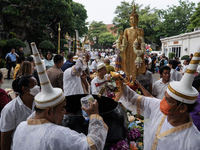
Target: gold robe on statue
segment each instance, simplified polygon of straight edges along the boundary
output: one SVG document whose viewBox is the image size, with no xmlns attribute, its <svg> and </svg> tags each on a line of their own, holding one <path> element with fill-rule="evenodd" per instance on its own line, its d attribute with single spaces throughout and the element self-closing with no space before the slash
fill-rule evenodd
<svg viewBox="0 0 200 150">
<path fill-rule="evenodd" d="M 145 71 L 145 67 L 144 54 L 141 55 L 141 57 L 143 60 L 143 64 L 138 69 L 137 66 L 135 64 L 135 60 L 137 56 L 135 52 L 134 53 L 133 44 L 134 42 L 137 37 L 140 36 L 144 38 L 144 33 L 143 29 L 139 28 L 135 28 L 135 29 L 133 27 L 125 29 L 124 35 L 126 38 L 128 42 L 128 44 L 125 50 L 125 51 L 122 52 L 123 59 L 122 60 L 122 69 L 126 74 L 126 76 L 130 77 L 131 74 L 132 76 L 132 80 L 134 81 L 138 75 L 144 73 Z M 137 49 L 141 49 L 140 47 L 141 41 L 139 41 L 139 45 Z"/>
</svg>

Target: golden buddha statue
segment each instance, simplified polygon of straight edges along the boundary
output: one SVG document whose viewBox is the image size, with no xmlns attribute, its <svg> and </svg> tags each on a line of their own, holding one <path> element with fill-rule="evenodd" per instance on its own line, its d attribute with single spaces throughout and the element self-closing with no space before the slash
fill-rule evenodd
<svg viewBox="0 0 200 150">
<path fill-rule="evenodd" d="M 126 74 L 128 81 L 130 78 L 131 75 L 132 77 L 132 81 L 134 81 L 138 75 L 143 73 L 145 72 L 144 53 L 145 49 L 144 36 L 144 30 L 141 28 L 137 28 L 138 20 L 139 22 L 139 17 L 135 10 L 135 5 L 134 3 L 133 10 L 133 11 L 130 16 L 130 23 L 132 27 L 125 29 L 123 37 L 121 34 L 118 39 L 119 44 L 122 44 L 120 50 L 122 54 L 122 69 Z"/>
</svg>

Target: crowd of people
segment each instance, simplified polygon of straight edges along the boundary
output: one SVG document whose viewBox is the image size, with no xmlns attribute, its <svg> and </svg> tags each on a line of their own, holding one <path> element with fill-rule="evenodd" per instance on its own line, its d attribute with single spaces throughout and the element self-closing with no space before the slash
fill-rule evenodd
<svg viewBox="0 0 200 150">
<path fill-rule="evenodd" d="M 106 136 L 109 130 L 107 126 L 99 115 L 98 108 L 98 102 L 90 103 L 90 108 L 82 108 L 88 115 L 92 116 L 89 125 L 88 135 L 84 135 L 60 126 L 63 116 L 66 112 L 64 108 L 66 102 L 56 97 L 51 100 L 38 101 L 34 100 L 35 96 L 44 91 L 45 88 L 51 90 L 51 86 L 46 86 L 51 84 L 53 88 L 58 88 L 62 91 L 60 95 L 65 96 L 80 94 L 92 94 L 113 98 L 112 94 L 117 86 L 111 73 L 116 71 L 113 65 L 117 56 L 114 53 L 93 51 L 87 52 L 83 55 L 80 51 L 76 54 L 68 53 L 66 60 L 64 51 L 54 56 L 51 52 L 47 52 L 44 59 L 41 52 L 34 53 L 35 60 L 32 56 L 25 58 L 23 53 L 23 49 L 20 48 L 19 53 L 15 53 L 15 49 L 11 49 L 11 52 L 6 55 L 6 59 L 8 63 L 8 79 L 10 79 L 10 72 L 12 67 L 14 67 L 14 73 L 12 87 L 16 94 L 16 99 L 10 100 L 7 93 L 2 89 L 0 89 L 0 101 L 1 118 L 0 122 L 1 134 L 1 150 L 18 149 L 28 149 L 32 141 L 34 150 L 43 149 L 89 149 L 103 149 L 105 144 Z M 145 72 L 137 76 L 136 80 L 131 82 L 137 84 L 143 96 L 138 94 L 134 91 L 121 80 L 123 97 L 122 95 L 121 101 L 129 101 L 133 105 L 140 107 L 140 113 L 149 119 L 144 129 L 145 133 L 144 138 L 144 149 L 160 149 L 165 150 L 170 149 L 175 149 L 179 150 L 186 149 L 197 150 L 200 146 L 200 105 L 196 102 L 200 102 L 200 80 L 199 67 L 194 67 L 194 60 L 190 65 L 193 55 L 188 59 L 184 60 L 184 67 L 182 68 L 179 59 L 175 58 L 168 60 L 167 56 L 162 55 L 158 58 L 157 54 L 145 54 Z M 195 76 L 188 77 L 182 80 L 183 76 L 188 76 L 195 73 L 188 73 L 188 67 L 191 71 L 192 67 L 196 69 Z M 157 71 L 160 75 L 160 79 L 153 84 L 153 75 Z M 126 80 L 126 74 L 121 69 L 118 73 Z M 4 77 L 0 70 L 0 86 L 4 81 Z M 177 85 L 183 85 L 186 87 L 180 87 L 178 92 L 175 90 Z M 42 98 L 48 97 L 48 93 L 43 93 Z M 36 125 L 40 125 L 40 130 L 36 129 Z M 45 126 L 43 124 L 51 123 L 51 125 Z M 199 95 L 192 96 L 193 92 Z M 187 96 L 187 88 L 190 93 Z M 52 104 L 54 100 L 59 102 Z M 40 69 L 42 65 L 44 70 Z M 43 139 L 46 142 L 42 143 Z M 191 84 L 193 87 L 191 91 Z"/>
</svg>

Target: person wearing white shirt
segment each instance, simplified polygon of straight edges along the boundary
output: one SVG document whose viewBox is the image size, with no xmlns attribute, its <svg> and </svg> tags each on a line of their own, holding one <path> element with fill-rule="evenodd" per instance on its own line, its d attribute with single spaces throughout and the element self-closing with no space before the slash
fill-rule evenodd
<svg viewBox="0 0 200 150">
<path fill-rule="evenodd" d="M 67 61 L 65 57 L 65 51 L 61 51 L 60 54 L 61 55 L 63 56 L 63 61 L 64 59 L 63 63 L 65 63 Z"/>
<path fill-rule="evenodd" d="M 175 81 L 180 81 L 182 78 L 182 74 L 176 70 L 177 65 L 178 67 L 178 62 L 176 60 L 172 59 L 173 60 L 169 60 L 169 66 L 171 69 L 170 74 L 170 78 Z"/>
<path fill-rule="evenodd" d="M 149 149 L 158 150 L 198 150 L 200 146 L 200 133 L 194 124 L 189 114 L 189 112 L 197 105 L 195 104 L 191 105 L 191 106 L 184 103 L 180 104 L 181 103 L 172 97 L 166 92 L 165 97 L 161 102 L 160 99 L 147 97 L 139 95 L 134 91 L 125 85 L 123 93 L 124 99 L 121 101 L 128 102 L 131 106 L 128 107 L 137 106 L 141 106 L 136 109 L 140 111 L 136 112 L 140 114 L 145 117 L 144 128 L 144 140 L 143 138 L 144 146 L 144 150 L 151 150 Z M 160 111 L 162 107 L 169 108 L 168 112 L 171 114 L 166 114 L 166 111 Z M 190 110 L 187 108 L 190 107 Z M 178 109 L 178 105 L 180 105 L 179 107 Z M 157 137 L 154 136 L 157 135 Z"/>
<path fill-rule="evenodd" d="M 95 72 L 97 71 L 98 62 L 98 58 L 96 58 L 95 61 L 92 62 L 91 67 L 92 71 Z"/>
<path fill-rule="evenodd" d="M 165 97 L 165 92 L 170 82 L 174 81 L 170 79 L 170 67 L 168 66 L 162 66 L 160 69 L 160 73 L 161 79 L 157 81 L 153 84 L 152 91 L 152 95 L 159 99 L 163 99 L 164 95 Z"/>
<path fill-rule="evenodd" d="M 185 59 L 183 63 L 184 65 L 183 69 L 181 73 L 182 73 L 183 76 L 185 72 L 186 71 L 188 66 L 190 62 L 190 59 Z"/>
<path fill-rule="evenodd" d="M 71 95 L 82 94 L 86 94 L 85 91 L 85 90 L 90 91 L 87 89 L 84 90 L 85 86 L 82 86 L 82 84 L 81 75 L 85 74 L 85 71 L 87 67 L 86 63 L 80 58 L 78 58 L 75 65 L 65 70 L 63 76 L 63 87 L 64 95 L 66 96 Z M 89 88 L 88 86 L 87 88 Z"/>
<path fill-rule="evenodd" d="M 13 87 L 14 91 L 19 93 L 19 96 L 14 99 L 6 105 L 3 109 L 1 113 L 1 149 L 6 150 L 11 150 L 13 132 L 14 133 L 16 128 L 20 123 L 20 122 L 24 121 L 31 115 L 34 110 L 35 104 L 34 100 L 34 96 L 39 93 L 40 88 L 37 84 L 37 80 L 31 75 L 25 75 L 16 79 L 13 83 Z"/>
<path fill-rule="evenodd" d="M 90 55 L 91 55 L 90 59 L 91 63 L 95 60 L 95 55 L 94 51 L 90 51 Z"/>
<path fill-rule="evenodd" d="M 192 112 L 197 104 L 197 100 L 199 93 L 192 85 L 191 87 L 197 65 L 192 65 L 196 62 L 193 60 L 193 64 L 189 65 L 190 69 L 195 71 L 191 73 L 186 72 L 181 81 L 170 82 L 165 92 L 165 94 L 161 101 L 159 100 L 161 99 L 146 97 L 138 94 L 134 91 L 130 89 L 126 84 L 122 84 L 122 90 L 124 98 L 125 99 L 121 99 L 126 102 L 128 101 L 131 106 L 137 106 L 137 114 L 144 116 L 144 150 L 199 150 L 200 146 L 200 133 L 197 128 L 194 124 L 192 119 L 189 113 Z M 197 56 L 194 60 L 200 60 Z M 167 73 L 169 77 L 169 71 L 167 68 L 168 73 Z"/>
<path fill-rule="evenodd" d="M 100 63 L 102 64 L 99 64 L 97 69 L 98 73 L 98 75 L 92 80 L 91 84 L 91 88 L 92 94 L 98 95 L 100 91 L 103 86 L 107 81 L 106 80 L 106 76 L 105 76 L 107 73 L 107 69 L 105 64 L 104 63 Z M 106 96 L 106 91 L 104 91 L 102 95 L 105 96 Z"/>
</svg>

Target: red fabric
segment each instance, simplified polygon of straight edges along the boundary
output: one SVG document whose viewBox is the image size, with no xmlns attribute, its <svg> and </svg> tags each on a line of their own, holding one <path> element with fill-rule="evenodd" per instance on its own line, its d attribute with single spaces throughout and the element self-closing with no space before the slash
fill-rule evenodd
<svg viewBox="0 0 200 150">
<path fill-rule="evenodd" d="M 108 81 L 105 81 L 100 83 L 95 83 L 96 88 L 97 87 L 100 86 Z"/>
<path fill-rule="evenodd" d="M 8 95 L 4 89 L 0 89 L 0 111 L 3 109 L 6 104 L 10 102 L 10 100 L 8 96 Z"/>
</svg>

